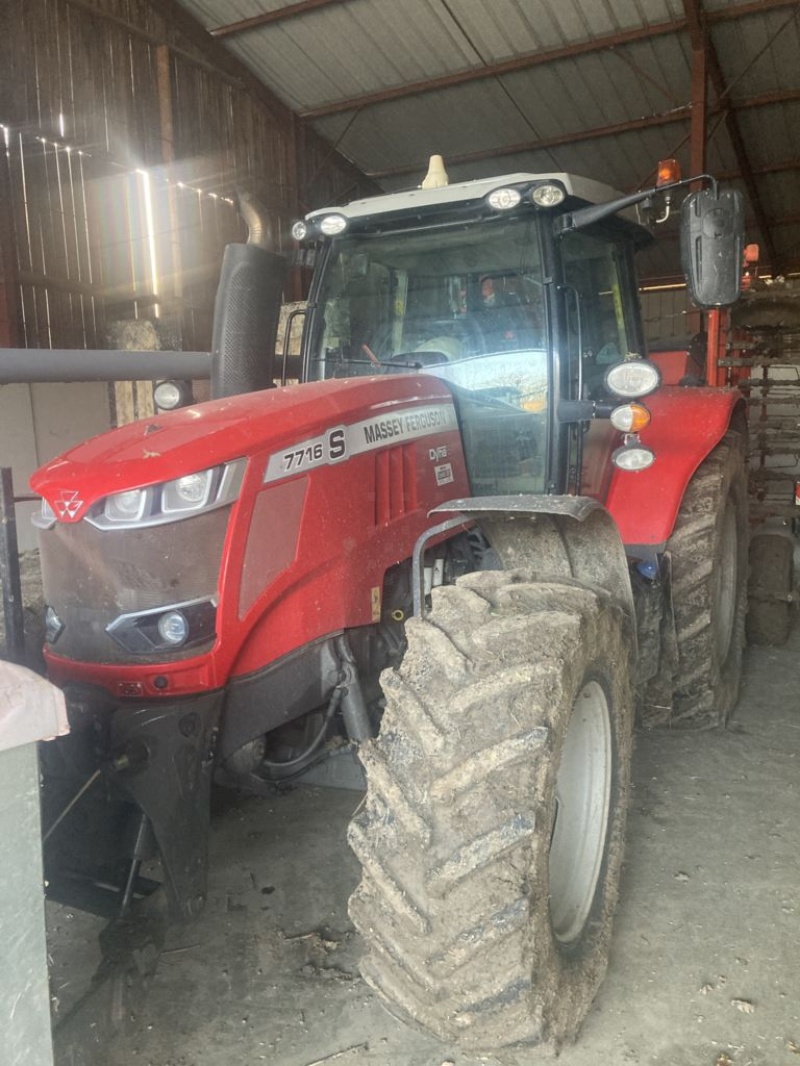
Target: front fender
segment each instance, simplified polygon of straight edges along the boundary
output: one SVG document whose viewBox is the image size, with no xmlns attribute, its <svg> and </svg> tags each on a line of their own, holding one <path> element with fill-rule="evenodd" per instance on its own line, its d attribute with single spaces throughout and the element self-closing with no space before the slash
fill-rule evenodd
<svg viewBox="0 0 800 1066">
<path fill-rule="evenodd" d="M 614 469 L 605 505 L 617 524 L 624 544 L 630 549 L 647 546 L 653 552 L 662 550 L 671 533 L 687 486 L 698 467 L 728 431 L 735 410 L 742 402 L 741 392 L 734 389 L 663 387 L 646 399 L 652 418 L 651 423 L 640 435 L 641 442 L 652 450 L 656 457 L 655 463 L 645 471 L 631 472 Z"/>
<path fill-rule="evenodd" d="M 528 571 L 538 580 L 570 578 L 581 583 L 604 588 L 629 619 L 635 640 L 634 607 L 627 558 L 613 518 L 603 506 L 590 497 L 521 495 L 473 498 L 454 500 L 435 509 L 434 513 L 458 512 L 460 516 L 478 523 L 506 569 L 522 569 Z"/>
</svg>

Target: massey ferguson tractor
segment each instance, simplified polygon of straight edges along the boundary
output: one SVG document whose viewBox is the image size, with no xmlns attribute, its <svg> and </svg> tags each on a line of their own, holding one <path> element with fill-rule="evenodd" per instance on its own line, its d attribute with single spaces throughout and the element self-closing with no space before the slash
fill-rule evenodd
<svg viewBox="0 0 800 1066">
<path fill-rule="evenodd" d="M 635 709 L 644 724 L 708 728 L 723 725 L 738 696 L 748 570 L 744 419 L 739 391 L 705 386 L 689 355 L 646 359 L 633 258 L 651 238 L 635 207 L 665 215 L 683 180 L 622 197 L 603 185 L 563 173 L 514 174 L 379 196 L 312 213 L 293 230 L 305 261 L 316 263 L 303 329 L 301 383 L 276 387 L 275 335 L 286 260 L 263 245 L 263 227 L 252 217 L 251 242 L 227 249 L 215 315 L 213 400 L 119 428 L 74 448 L 34 474 L 47 614 L 47 670 L 67 695 L 72 731 L 46 769 L 45 817 L 52 820 L 79 785 L 92 781 L 47 842 L 61 881 L 82 879 L 124 912 L 154 885 L 141 872 L 141 860 L 158 853 L 173 914 L 190 918 L 204 902 L 211 781 L 257 790 L 295 780 L 343 746 L 356 751 L 367 780 L 367 800 L 348 831 L 363 872 L 349 909 L 366 949 L 361 972 L 396 1014 L 468 1050 L 573 1040 L 605 972 L 622 857 Z M 682 256 L 690 290 L 701 307 L 730 305 L 738 294 L 742 249 L 741 198 L 702 175 L 681 206 Z"/>
</svg>

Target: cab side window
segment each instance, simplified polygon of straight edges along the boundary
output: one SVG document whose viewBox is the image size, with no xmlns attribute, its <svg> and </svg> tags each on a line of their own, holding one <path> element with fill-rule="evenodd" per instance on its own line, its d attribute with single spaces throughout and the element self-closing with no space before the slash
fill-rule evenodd
<svg viewBox="0 0 800 1066">
<path fill-rule="evenodd" d="M 632 279 L 628 274 L 626 252 L 621 244 L 581 231 L 563 235 L 562 250 L 570 391 L 571 399 L 606 399 L 610 396 L 603 382 L 608 367 L 624 358 L 631 348 L 628 324 L 635 313 L 636 294 Z M 570 489 L 603 501 L 607 493 L 612 468 L 610 458 L 620 439 L 608 420 L 596 419 L 573 427 L 570 445 Z"/>
<path fill-rule="evenodd" d="M 567 317 L 570 358 L 576 361 L 576 378 L 582 382 L 582 398 L 596 398 L 604 394 L 603 380 L 607 367 L 623 358 L 629 350 L 626 311 L 623 298 L 624 260 L 622 253 L 616 244 L 581 232 L 564 235 L 563 242 L 564 277 L 568 292 Z"/>
</svg>

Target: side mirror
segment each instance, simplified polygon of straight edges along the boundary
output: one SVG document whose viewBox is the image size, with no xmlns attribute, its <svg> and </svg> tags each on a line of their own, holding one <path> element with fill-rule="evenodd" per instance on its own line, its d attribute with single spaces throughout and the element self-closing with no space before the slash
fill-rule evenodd
<svg viewBox="0 0 800 1066">
<path fill-rule="evenodd" d="M 742 196 L 737 190 L 724 190 L 716 188 L 690 194 L 682 204 L 680 238 L 682 267 L 692 299 L 699 308 L 711 308 L 729 306 L 737 300 L 740 294 L 744 244 L 744 216 Z"/>
</svg>

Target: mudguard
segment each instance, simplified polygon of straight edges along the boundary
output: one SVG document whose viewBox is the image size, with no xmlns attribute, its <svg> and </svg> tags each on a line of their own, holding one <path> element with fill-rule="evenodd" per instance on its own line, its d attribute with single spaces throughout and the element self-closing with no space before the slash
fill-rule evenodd
<svg viewBox="0 0 800 1066">
<path fill-rule="evenodd" d="M 613 518 L 604 507 L 592 498 L 577 496 L 489 496 L 454 500 L 438 507 L 432 513 L 456 512 L 464 518 L 473 520 L 481 527 L 506 569 L 525 569 L 538 580 L 569 577 L 579 582 L 605 589 L 631 622 L 631 637 L 635 641 L 634 607 L 627 558 Z M 435 534 L 436 527 L 425 536 Z"/>
<path fill-rule="evenodd" d="M 646 548 L 648 554 L 662 550 L 672 531 L 688 483 L 699 466 L 730 428 L 734 412 L 742 403 L 741 393 L 736 389 L 663 387 L 644 401 L 652 414 L 651 424 L 640 433 L 641 442 L 654 452 L 657 460 L 649 469 L 638 472 L 614 470 L 606 501 L 606 507 L 615 521 L 629 554 L 634 554 L 637 547 Z"/>
</svg>

